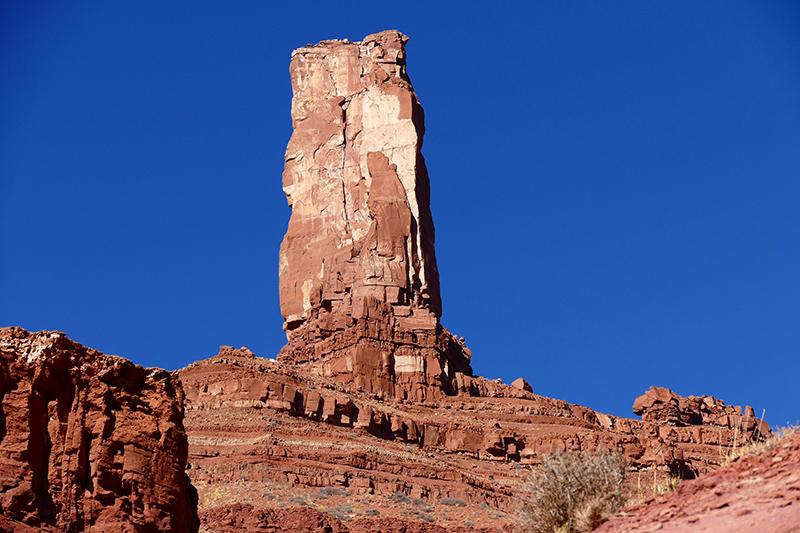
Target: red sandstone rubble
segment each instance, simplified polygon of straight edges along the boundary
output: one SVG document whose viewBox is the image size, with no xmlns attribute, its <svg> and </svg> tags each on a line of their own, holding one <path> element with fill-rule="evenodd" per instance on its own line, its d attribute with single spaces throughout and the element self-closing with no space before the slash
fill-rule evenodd
<svg viewBox="0 0 800 533">
<path fill-rule="evenodd" d="M 107 532 L 158 531 L 197 532 L 196 496 L 184 472 L 187 455 L 187 440 L 183 425 L 183 391 L 177 378 L 163 370 L 138 366 L 123 358 L 106 355 L 73 342 L 60 332 L 29 333 L 21 328 L 1 328 L 0 333 L 0 382 L 2 386 L 0 421 L 0 497 L 1 529 L 8 531 L 26 531 L 24 524 L 47 531 L 100 531 Z"/>
<path fill-rule="evenodd" d="M 306 364 L 307 368 L 337 381 L 353 382 L 367 391 L 419 401 L 452 393 L 456 374 L 471 375 L 469 349 L 440 325 L 441 302 L 434 247 L 434 230 L 430 207 L 430 188 L 426 167 L 420 151 L 424 132 L 423 113 L 406 71 L 405 36 L 395 30 L 367 36 L 362 42 L 326 41 L 294 51 L 290 68 L 293 89 L 292 116 L 294 131 L 287 147 L 283 186 L 293 213 L 280 252 L 280 301 L 288 343 L 279 356 L 282 360 Z"/>
</svg>

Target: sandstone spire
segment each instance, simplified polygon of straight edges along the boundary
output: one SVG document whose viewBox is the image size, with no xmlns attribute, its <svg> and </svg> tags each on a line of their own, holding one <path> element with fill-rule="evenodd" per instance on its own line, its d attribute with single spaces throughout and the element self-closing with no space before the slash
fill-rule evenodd
<svg viewBox="0 0 800 533">
<path fill-rule="evenodd" d="M 293 213 L 280 252 L 280 301 L 288 343 L 280 355 L 284 359 L 316 366 L 325 374 L 364 382 L 367 389 L 400 396 L 425 396 L 414 383 L 447 391 L 456 372 L 470 373 L 468 350 L 440 326 L 441 306 L 427 170 L 420 151 L 424 129 L 423 112 L 405 70 L 405 44 L 408 38 L 395 30 L 367 36 L 362 42 L 326 41 L 294 51 L 291 62 L 293 134 L 286 150 L 283 186 Z"/>
</svg>

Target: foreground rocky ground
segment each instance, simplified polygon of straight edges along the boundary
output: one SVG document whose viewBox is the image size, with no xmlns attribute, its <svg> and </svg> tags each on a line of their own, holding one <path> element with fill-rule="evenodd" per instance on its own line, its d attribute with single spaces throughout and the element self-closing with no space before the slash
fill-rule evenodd
<svg viewBox="0 0 800 533">
<path fill-rule="evenodd" d="M 800 531 L 800 432 L 779 442 L 773 449 L 757 455 L 736 457 L 730 464 L 697 479 L 682 481 L 675 491 L 666 495 L 650 498 L 638 505 L 620 512 L 619 516 L 597 528 L 597 533 L 701 532 L 716 533 L 794 533 Z M 376 513 L 372 516 L 338 517 L 315 502 L 305 506 L 260 510 L 249 504 L 235 504 L 213 508 L 200 513 L 205 526 L 200 531 L 227 533 L 241 531 L 274 532 L 392 532 L 419 533 L 524 531 L 527 524 L 516 516 L 486 516 L 482 526 L 475 525 L 471 516 L 456 508 L 450 520 L 434 524 L 430 520 L 409 520 L 397 512 L 392 518 Z M 429 515 L 435 518 L 448 513 L 432 508 Z M 348 503 L 337 503 L 338 508 L 348 507 Z M 378 502 L 371 501 L 373 508 L 380 508 Z"/>
<path fill-rule="evenodd" d="M 800 431 L 778 442 L 773 449 L 757 455 L 736 457 L 730 464 L 697 479 L 681 482 L 673 493 L 656 500 L 652 500 L 626 512 L 624 516 L 606 523 L 596 531 L 600 533 L 642 533 L 656 531 L 667 533 L 696 532 L 743 533 L 747 532 L 786 533 L 800 532 Z"/>
</svg>

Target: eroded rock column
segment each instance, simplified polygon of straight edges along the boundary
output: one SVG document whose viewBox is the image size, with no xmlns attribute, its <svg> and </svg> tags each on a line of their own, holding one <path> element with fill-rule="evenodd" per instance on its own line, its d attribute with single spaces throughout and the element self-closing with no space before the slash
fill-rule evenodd
<svg viewBox="0 0 800 533">
<path fill-rule="evenodd" d="M 332 377 L 363 382 L 364 389 L 420 400 L 450 390 L 456 372 L 471 373 L 468 350 L 439 324 L 442 309 L 434 247 L 434 228 L 430 208 L 430 185 L 421 149 L 424 130 L 423 112 L 406 72 L 405 36 L 396 31 L 386 31 L 366 37 L 362 42 L 326 41 L 294 51 L 291 62 L 293 134 L 287 148 L 283 187 L 293 211 L 280 253 L 280 300 L 288 342 L 281 354 L 282 359 L 311 366 Z"/>
</svg>

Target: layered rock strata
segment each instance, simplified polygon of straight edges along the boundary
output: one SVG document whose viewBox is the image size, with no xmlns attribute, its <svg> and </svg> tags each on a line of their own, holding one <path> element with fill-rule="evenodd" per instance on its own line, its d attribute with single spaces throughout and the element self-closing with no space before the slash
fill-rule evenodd
<svg viewBox="0 0 800 533">
<path fill-rule="evenodd" d="M 421 149 L 424 130 L 422 109 L 406 72 L 405 36 L 394 30 L 367 36 L 362 42 L 326 41 L 294 51 L 290 67 L 293 91 L 292 120 L 294 131 L 287 148 L 283 187 L 293 212 L 280 251 L 280 302 L 288 343 L 279 356 L 284 361 L 306 365 L 312 371 L 342 381 L 353 381 L 364 390 L 417 401 L 454 393 L 455 372 L 470 375 L 470 353 L 463 343 L 440 326 L 441 301 L 434 246 L 434 228 L 431 214 L 429 181 Z"/>
<path fill-rule="evenodd" d="M 379 502 L 388 502 L 397 492 L 438 508 L 438 502 L 452 498 L 467 503 L 463 513 L 479 513 L 482 505 L 501 513 L 512 513 L 520 506 L 520 487 L 545 454 L 559 450 L 619 450 L 634 470 L 635 480 L 646 487 L 669 474 L 690 478 L 717 468 L 745 439 L 757 437 L 751 432 L 742 433 L 747 424 L 730 416 L 725 426 L 720 419 L 683 426 L 666 421 L 629 419 L 602 414 L 587 408 L 533 394 L 523 381 L 511 386 L 479 377 L 461 376 L 455 381 L 456 395 L 420 403 L 384 398 L 347 383 L 339 383 L 280 361 L 259 358 L 246 349 L 223 347 L 218 355 L 178 371 L 187 393 L 187 427 L 190 437 L 190 476 L 202 495 L 210 493 L 219 504 L 224 503 L 217 495 L 233 487 L 267 507 L 276 505 L 288 486 L 300 491 L 289 503 L 301 501 L 313 502 L 313 494 L 326 487 L 338 487 Z M 271 487 L 270 501 L 263 500 L 265 487 Z M 729 409 L 717 400 L 714 404 L 727 413 Z M 676 396 L 678 403 L 689 400 Z"/>
<path fill-rule="evenodd" d="M 0 513 L 8 520 L 56 531 L 152 532 L 159 531 L 196 532 L 198 528 L 196 495 L 184 472 L 187 458 L 187 439 L 183 424 L 183 390 L 178 378 L 161 369 L 145 369 L 122 358 L 103 354 L 75 343 L 59 332 L 30 333 L 20 328 L 1 328 L 0 334 Z"/>
</svg>

